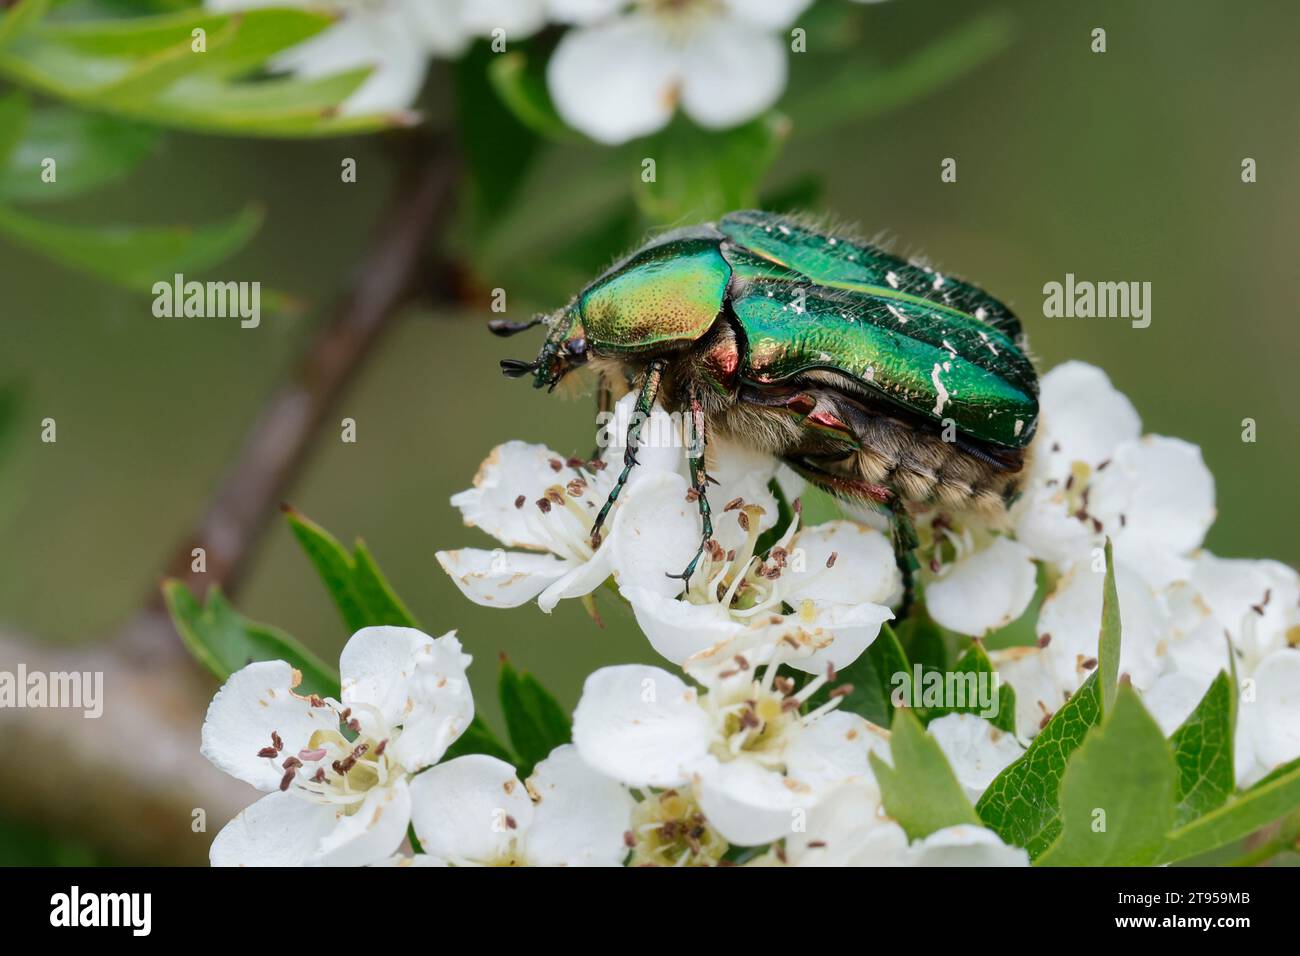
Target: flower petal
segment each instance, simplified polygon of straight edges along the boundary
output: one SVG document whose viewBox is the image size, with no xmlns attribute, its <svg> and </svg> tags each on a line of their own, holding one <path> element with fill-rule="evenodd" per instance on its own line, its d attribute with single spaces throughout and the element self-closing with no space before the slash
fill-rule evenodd
<svg viewBox="0 0 1300 956">
<path fill-rule="evenodd" d="M 438 562 L 465 596 L 475 603 L 484 606 L 510 608 L 525 604 L 571 570 L 572 565 L 549 554 L 524 553 L 501 550 L 462 549 L 436 552 Z"/>
<path fill-rule="evenodd" d="M 329 707 L 312 707 L 308 699 L 292 692 L 302 676 L 284 661 L 269 661 L 250 664 L 233 674 L 216 694 L 209 706 L 202 729 L 201 751 L 216 767 L 264 791 L 276 790 L 284 773 L 279 759 L 258 756 L 259 751 L 272 745 L 272 733 L 278 734 L 283 744 L 283 755 L 292 755 L 305 746 L 314 732 L 320 729 L 338 729 L 338 717 Z"/>
<path fill-rule="evenodd" d="M 680 665 L 692 656 L 724 642 L 728 642 L 747 632 L 746 626 L 732 620 L 726 609 L 716 604 L 694 605 L 640 586 L 620 588 L 620 592 L 630 603 L 638 624 L 654 649 L 672 663 Z"/>
<path fill-rule="evenodd" d="M 491 756 L 476 754 L 457 758 L 420 773 L 411 782 L 413 824 L 423 851 L 452 863 L 492 864 L 511 861 L 517 857 L 515 841 L 524 839 L 534 819 L 534 807 L 526 789 L 518 780 L 510 764 Z"/>
<path fill-rule="evenodd" d="M 574 715 L 573 739 L 585 761 L 593 768 L 631 786 L 676 786 L 688 781 L 691 769 L 706 755 L 713 734 L 709 718 L 697 702 L 695 690 L 670 673 L 654 667 L 638 665 L 604 667 L 589 675 Z"/>
<path fill-rule="evenodd" d="M 714 761 L 702 766 L 694 784 L 701 808 L 709 822 L 730 844 L 742 846 L 761 845 L 794 833 L 802 825 L 808 811 L 818 800 L 811 787 L 762 766 L 752 760 L 741 757 L 733 760 Z"/>
<path fill-rule="evenodd" d="M 683 582 L 667 575 L 682 572 L 698 548 L 702 531 L 696 502 L 687 500 L 688 481 L 676 473 L 657 472 L 644 476 L 625 491 L 626 497 L 614 519 L 607 546 L 614 577 L 620 586 L 645 590 L 667 597 L 678 595 L 683 589 Z"/>
<path fill-rule="evenodd" d="M 788 563 L 782 577 L 783 593 L 793 606 L 804 598 L 825 604 L 893 604 L 902 597 L 901 578 L 890 541 L 878 531 L 851 521 L 836 520 L 800 530 L 793 541 L 795 553 L 802 552 L 799 569 Z"/>
<path fill-rule="evenodd" d="M 823 715 L 793 736 L 783 755 L 785 767 L 790 777 L 819 791 L 853 777 L 872 777 L 867 754 L 874 753 L 884 759 L 889 759 L 889 732 L 856 715 L 839 709 Z"/>
<path fill-rule="evenodd" d="M 1203 462 L 1199 448 L 1181 440 L 1148 435 L 1138 441 L 1126 442 L 1115 449 L 1109 465 L 1095 476 L 1090 485 L 1089 512 L 1101 521 L 1114 542 L 1115 554 L 1157 588 L 1190 577 L 1190 563 L 1177 560 L 1200 546 L 1215 516 L 1214 480 Z"/>
<path fill-rule="evenodd" d="M 623 837 L 629 827 L 635 802 L 624 786 L 587 765 L 574 745 L 561 745 L 537 765 L 527 787 L 536 801 L 534 820 L 526 835 L 524 856 L 534 866 L 619 866 L 628 853 Z"/>
<path fill-rule="evenodd" d="M 584 596 L 593 592 L 609 578 L 611 571 L 608 550 L 601 550 L 588 560 L 570 564 L 570 569 L 564 576 L 550 585 L 539 595 L 538 604 L 543 612 L 551 613 L 561 600 Z"/>
<path fill-rule="evenodd" d="M 407 782 L 404 778 L 397 778 L 388 787 L 375 787 L 368 791 L 360 807 L 353 814 L 339 817 L 335 827 L 321 839 L 309 862 L 326 866 L 363 866 L 382 861 L 398 849 L 405 838 L 411 816 L 411 797 Z"/>
<path fill-rule="evenodd" d="M 921 867 L 945 866 L 950 867 L 1012 867 L 1029 865 L 1028 853 L 1024 849 L 1007 845 L 991 830 L 969 824 L 960 824 L 934 832 L 909 848 L 910 865 Z"/>
<path fill-rule="evenodd" d="M 311 803 L 290 792 L 275 791 L 266 795 L 242 811 L 218 833 L 210 849 L 210 864 L 215 867 L 242 866 L 301 866 L 306 864 L 319 844 L 336 826 L 339 812 L 337 807 Z"/>
<path fill-rule="evenodd" d="M 765 28 L 779 30 L 789 25 L 811 5 L 812 0 L 724 0 L 727 10 L 736 17 Z"/>
<path fill-rule="evenodd" d="M 681 54 L 682 87 L 681 98 L 683 110 L 702 126 L 715 129 L 736 126 L 759 115 L 775 103 L 785 88 L 787 71 L 786 49 L 783 40 L 740 18 L 723 16 L 697 25 Z"/>
<path fill-rule="evenodd" d="M 926 728 L 943 751 L 958 780 L 962 784 L 973 803 L 977 801 L 998 773 L 1021 755 L 1024 751 L 1013 735 L 1000 730 L 984 719 L 969 713 L 949 714 L 932 721 Z"/>
<path fill-rule="evenodd" d="M 378 709 L 389 729 L 401 724 L 403 732 L 389 748 L 393 757 L 410 772 L 437 762 L 473 719 L 474 706 L 466 669 L 471 660 L 452 631 L 436 640 L 413 628 L 384 626 L 363 628 L 352 637 L 341 653 L 342 701 L 349 705 L 367 705 Z M 353 715 L 364 725 L 373 718 L 362 708 Z"/>
<path fill-rule="evenodd" d="M 1286 648 L 1271 653 L 1259 664 L 1253 675 L 1256 685 L 1256 702 L 1252 705 L 1243 702 L 1241 710 L 1253 705 L 1258 711 L 1258 719 L 1254 721 L 1254 750 L 1256 758 L 1266 772 L 1288 761 L 1300 756 L 1300 649 Z"/>
<path fill-rule="evenodd" d="M 1040 385 L 1040 435 L 1035 444 L 1037 451 L 1033 464 L 1035 474 L 1063 481 L 1070 474 L 1072 462 L 1080 461 L 1094 468 L 1107 459 L 1121 442 L 1137 438 L 1141 432 L 1141 421 L 1132 403 L 1112 385 L 1104 371 L 1082 362 L 1070 361 L 1056 367 L 1043 376 Z"/>
<path fill-rule="evenodd" d="M 819 607 L 806 600 L 796 613 L 785 617 L 782 624 L 772 625 L 768 630 L 772 635 L 787 634 L 801 647 L 813 648 L 809 653 L 790 657 L 785 661 L 792 667 L 811 674 L 825 673 L 828 665 L 838 671 L 854 663 L 879 635 L 882 625 L 894 617 L 892 610 L 884 605 L 866 603 L 852 606 L 836 605 Z"/>
<path fill-rule="evenodd" d="M 482 464 L 474 479 L 474 486 L 453 496 L 450 503 L 461 511 L 466 526 L 480 528 L 507 546 L 546 551 L 554 550 L 554 534 L 535 518 L 537 511 L 535 500 L 541 497 L 545 489 L 561 481 L 555 465 L 563 463 L 563 457 L 541 445 L 512 441 L 496 447 Z M 520 496 L 525 497 L 522 505 L 518 504 Z"/>
<path fill-rule="evenodd" d="M 677 56 L 650 17 L 636 14 L 567 31 L 551 56 L 547 68 L 548 84 L 556 109 L 567 124 L 602 143 L 617 144 L 656 131 L 667 123 L 675 107 L 674 89 L 678 73 Z"/>
<path fill-rule="evenodd" d="M 1021 616 L 1035 594 L 1037 569 L 1029 550 L 1025 545 L 1006 537 L 997 537 L 987 547 L 961 557 L 942 576 L 926 585 L 926 606 L 935 621 L 948 629 L 974 637 L 982 637 L 989 632 L 1004 627 Z"/>
</svg>

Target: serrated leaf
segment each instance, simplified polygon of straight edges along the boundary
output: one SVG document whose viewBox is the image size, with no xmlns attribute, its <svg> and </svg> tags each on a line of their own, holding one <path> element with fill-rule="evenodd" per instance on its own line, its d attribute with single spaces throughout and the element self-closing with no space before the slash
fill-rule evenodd
<svg viewBox="0 0 1300 956">
<path fill-rule="evenodd" d="M 54 201 L 76 197 L 117 180 L 136 168 L 150 153 L 161 137 L 153 127 L 54 105 L 34 111 L 7 161 L 0 163 L 0 199 L 25 202 Z M 53 183 L 42 180 L 42 163 L 47 157 L 57 160 L 57 178 Z M 0 136 L 6 122 L 0 117 Z"/>
<path fill-rule="evenodd" d="M 976 696 L 972 699 L 968 693 L 967 702 L 962 706 L 930 708 L 925 716 L 930 720 L 952 713 L 968 713 L 988 719 L 998 729 L 1015 735 L 1015 693 L 1010 684 L 1001 682 L 982 645 L 973 641 L 970 646 L 954 665 L 952 671 L 957 674 L 975 674 Z M 991 687 L 996 679 L 997 691 L 996 711 L 991 716 L 985 713 L 986 708 L 978 701 L 978 689 L 981 684 Z M 969 690 L 970 684 L 964 682 L 961 686 Z"/>
<path fill-rule="evenodd" d="M 20 245 L 74 269 L 136 291 L 150 291 L 157 281 L 171 282 L 175 273 L 199 273 L 226 259 L 245 246 L 262 224 L 261 208 L 249 206 L 235 216 L 217 224 L 192 227 L 93 226 L 52 223 L 0 205 L 0 234 Z"/>
<path fill-rule="evenodd" d="M 319 575 L 350 633 L 367 626 L 389 625 L 419 628 L 418 624 L 387 582 L 363 543 L 359 542 L 351 553 L 326 530 L 295 510 L 286 508 L 286 517 L 293 533 Z"/>
<path fill-rule="evenodd" d="M 1234 697 L 1234 685 L 1226 672 L 1220 672 L 1194 710 L 1170 738 L 1178 771 L 1177 804 L 1174 825 L 1182 826 L 1223 804 L 1235 789 L 1233 758 L 1233 729 L 1232 712 Z"/>
<path fill-rule="evenodd" d="M 1108 537 L 1105 543 L 1105 575 L 1103 585 L 1103 600 L 1098 652 L 1098 675 L 1101 691 L 1103 713 L 1109 710 L 1116 697 L 1121 649 L 1121 623 L 1115 579 L 1112 545 Z"/>
<path fill-rule="evenodd" d="M 1171 831 L 1157 862 L 1168 863 L 1192 857 L 1240 839 L 1300 807 L 1300 757 L 1278 768 L 1252 787 L 1190 823 Z"/>
<path fill-rule="evenodd" d="M 1042 866 L 1137 866 L 1154 864 L 1164 846 L 1166 834 L 1174 821 L 1175 794 L 1178 774 L 1172 751 L 1155 721 L 1143 707 L 1132 687 L 1120 687 L 1103 723 L 1092 728 L 1067 765 L 1060 787 L 1061 835 L 1035 861 Z"/>
<path fill-rule="evenodd" d="M 898 822 L 912 840 L 920 839 L 940 829 L 961 824 L 979 825 L 979 818 L 936 741 L 928 735 L 915 715 L 907 709 L 899 709 L 895 713 L 890 735 L 891 766 L 874 754 L 868 756 L 882 795 L 882 803 L 887 814 Z"/>
<path fill-rule="evenodd" d="M 1060 830 L 1058 791 L 1069 758 L 1081 744 L 1089 729 L 1100 721 L 1102 703 L 1095 671 L 1066 703 L 1054 714 L 1023 755 L 1007 767 L 994 779 L 977 804 L 976 809 L 985 826 L 995 831 L 1005 842 L 1024 847 L 1033 858 L 1042 853 L 1056 838 Z"/>
<path fill-rule="evenodd" d="M 529 674 L 515 670 L 509 662 L 502 659 L 499 681 L 500 700 L 511 744 L 520 761 L 518 767 L 520 779 L 526 779 L 531 773 L 534 766 L 548 755 L 556 747 L 569 742 L 571 738 L 571 722 L 552 695 L 548 692 Z"/>
<path fill-rule="evenodd" d="M 163 586 L 163 593 L 173 621 L 182 640 L 193 656 L 223 682 L 232 674 L 252 662 L 283 660 L 302 673 L 302 682 L 296 689 L 298 693 L 337 697 L 341 689 L 338 673 L 290 635 L 276 628 L 251 621 L 239 614 L 215 587 L 209 589 L 206 606 L 202 605 L 183 582 L 168 579 Z"/>
<path fill-rule="evenodd" d="M 852 686 L 852 691 L 841 699 L 840 709 L 856 714 L 881 727 L 889 727 L 895 716 L 891 695 L 901 682 L 906 699 L 910 699 L 911 667 L 893 629 L 887 624 L 882 624 L 880 634 L 852 664 L 840 670 L 837 676 L 839 680 Z M 809 701 L 809 707 L 815 707 L 828 700 L 829 688 L 824 688 Z"/>
</svg>

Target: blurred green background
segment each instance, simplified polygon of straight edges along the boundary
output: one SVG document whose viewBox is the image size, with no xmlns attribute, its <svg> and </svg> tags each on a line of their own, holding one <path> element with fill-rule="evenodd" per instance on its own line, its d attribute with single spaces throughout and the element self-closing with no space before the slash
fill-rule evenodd
<svg viewBox="0 0 1300 956">
<path fill-rule="evenodd" d="M 800 97 L 836 97 L 836 74 L 810 34 L 808 53 L 794 56 L 786 109 L 794 125 L 765 186 L 822 180 L 814 207 L 982 284 L 1021 314 L 1042 369 L 1074 357 L 1101 365 L 1141 411 L 1146 429 L 1198 443 L 1217 482 L 1219 518 L 1206 543 L 1218 554 L 1300 561 L 1295 504 L 1300 406 L 1293 399 L 1297 343 L 1296 250 L 1300 245 L 1299 8 L 1288 2 L 1127 2 L 1069 3 L 899 0 L 860 12 L 833 62 L 896 63 L 984 10 L 1009 41 L 1002 51 L 918 100 L 823 129 L 801 124 Z M 119 291 L 7 245 L 0 247 L 0 380 L 23 386 L 23 418 L 0 482 L 0 624 L 52 642 L 90 642 L 110 634 L 147 595 L 171 549 L 198 514 L 259 408 L 331 302 L 346 290 L 393 179 L 381 138 L 285 142 L 174 135 L 129 179 L 66 210 L 72 220 L 205 221 L 232 214 L 249 197 L 264 204 L 267 223 L 252 245 L 208 277 L 254 279 L 314 303 L 300 316 L 266 315 L 256 331 L 227 320 L 153 318 L 148 297 Z M 494 444 L 516 437 L 583 454 L 592 446 L 592 405 L 543 395 L 497 374 L 497 358 L 532 354 L 533 337 L 504 343 L 484 332 L 492 287 L 507 290 L 512 318 L 556 307 L 616 250 L 571 248 L 553 265 L 555 223 L 619 234 L 618 197 L 640 189 L 638 150 L 548 145 L 528 167 L 508 212 L 485 230 L 481 208 L 452 239 L 475 289 L 461 308 L 412 308 L 382 343 L 331 418 L 356 418 L 359 440 L 347 446 L 328 428 L 289 501 L 343 540 L 363 536 L 397 591 L 433 634 L 457 627 L 470 654 L 482 713 L 500 725 L 492 688 L 498 651 L 535 674 L 569 707 L 593 667 L 651 657 L 630 616 L 602 596 L 606 627 L 598 630 L 574 601 L 546 617 L 533 604 L 511 611 L 481 609 L 463 599 L 432 558 L 436 549 L 494 545 L 448 506 Z M 277 523 L 258 552 L 236 603 L 248 617 L 282 626 L 331 659 L 348 636 L 287 528 Z M 1042 285 L 1070 271 L 1080 279 L 1151 281 L 1153 323 L 1140 331 L 1122 320 L 1042 318 Z M 450 114 L 444 73 L 434 73 L 427 94 L 434 119 Z M 339 183 L 340 157 L 358 158 L 359 183 Z M 58 444 L 39 443 L 39 422 L 57 419 Z M 1090 30 L 1107 29 L 1108 52 L 1090 53 Z M 958 182 L 940 182 L 940 160 L 957 158 Z M 1241 183 L 1242 158 L 1258 161 L 1258 183 Z M 1258 443 L 1241 442 L 1242 419 L 1257 420 Z"/>
</svg>

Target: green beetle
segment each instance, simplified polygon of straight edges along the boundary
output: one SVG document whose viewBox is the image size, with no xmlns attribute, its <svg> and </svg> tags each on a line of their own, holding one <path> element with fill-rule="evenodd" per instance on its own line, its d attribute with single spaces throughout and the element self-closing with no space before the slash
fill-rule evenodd
<svg viewBox="0 0 1300 956">
<path fill-rule="evenodd" d="M 900 565 L 910 583 L 916 538 L 906 511 L 909 505 L 988 511 L 1003 510 L 1019 489 L 1038 414 L 1038 383 L 1019 322 L 1006 306 L 969 284 L 862 243 L 771 213 L 741 210 L 711 223 L 663 234 L 612 266 L 559 311 L 526 323 L 494 322 L 490 328 L 504 336 L 544 323 L 549 330 L 536 361 L 503 360 L 502 370 L 512 378 L 533 373 L 535 387 L 553 388 L 574 367 L 590 364 L 600 375 L 603 405 L 619 386 L 639 387 L 637 411 L 629 424 L 624 468 L 592 528 L 593 541 L 632 471 L 639 430 L 655 401 L 689 416 L 697 437 L 688 464 L 704 527 L 700 550 L 679 577 L 687 582 L 712 534 L 702 436 L 716 432 L 779 456 L 812 483 L 840 497 L 872 503 L 890 510 Z"/>
</svg>

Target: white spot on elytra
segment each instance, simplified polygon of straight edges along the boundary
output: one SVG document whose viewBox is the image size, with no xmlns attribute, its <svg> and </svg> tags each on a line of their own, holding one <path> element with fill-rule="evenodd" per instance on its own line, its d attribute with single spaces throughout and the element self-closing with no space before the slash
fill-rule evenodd
<svg viewBox="0 0 1300 956">
<path fill-rule="evenodd" d="M 1014 425 L 1014 429 L 1013 434 L 1018 437 L 1022 431 L 1024 423 L 1021 419 L 1016 419 Z"/>
<path fill-rule="evenodd" d="M 946 387 L 940 379 L 940 372 L 949 370 L 948 363 L 935 363 L 932 372 L 932 381 L 937 391 L 937 399 L 936 404 L 933 410 L 933 414 L 937 416 L 941 416 L 944 408 L 949 400 L 950 395 Z"/>
<path fill-rule="evenodd" d="M 886 273 L 886 280 L 892 289 L 899 289 L 899 280 L 895 273 L 892 270 Z"/>
</svg>

